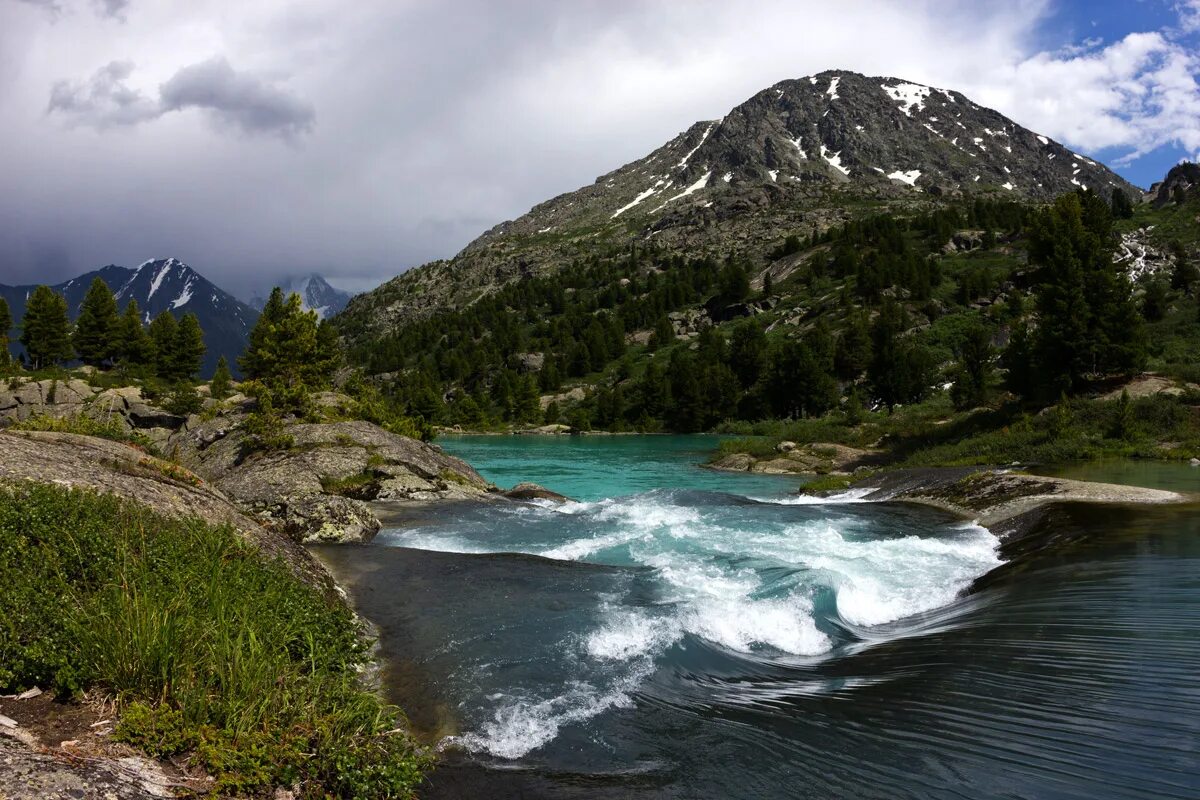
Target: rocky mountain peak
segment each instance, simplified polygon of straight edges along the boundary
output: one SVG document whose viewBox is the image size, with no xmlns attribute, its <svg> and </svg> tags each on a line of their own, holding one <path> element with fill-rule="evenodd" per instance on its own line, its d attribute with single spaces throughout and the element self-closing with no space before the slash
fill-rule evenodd
<svg viewBox="0 0 1200 800">
<path fill-rule="evenodd" d="M 1160 207 L 1172 201 L 1174 192 L 1178 186 L 1186 193 L 1196 187 L 1200 187 L 1200 164 L 1184 161 L 1171 168 L 1163 180 L 1154 184 L 1146 196 L 1154 203 L 1156 207 Z"/>
<path fill-rule="evenodd" d="M 602 175 L 592 184 L 540 203 L 520 218 L 497 225 L 468 245 L 456 258 L 415 269 L 354 300 L 348 308 L 356 326 L 378 330 L 395 321 L 458 305 L 509 281 L 554 270 L 600 246 L 645 241 L 686 252 L 728 253 L 762 248 L 761 243 L 829 227 L 870 209 L 927 209 L 948 199 L 985 195 L 998 199 L 1045 201 L 1076 188 L 1089 188 L 1107 196 L 1118 188 L 1135 198 L 1142 192 L 1100 164 L 973 101 L 960 93 L 895 77 L 870 77 L 842 69 L 780 82 L 751 96 L 720 119 L 697 122 L 647 156 Z"/>
<path fill-rule="evenodd" d="M 335 315 L 345 308 L 352 295 L 348 292 L 333 287 L 321 274 L 314 272 L 304 276 L 285 278 L 280 285 L 285 294 L 295 293 L 300 296 L 304 310 L 313 310 L 322 319 Z M 267 292 L 253 296 L 249 302 L 254 309 L 261 310 L 265 305 Z"/>
<path fill-rule="evenodd" d="M 889 194 L 901 191 L 948 195 L 990 192 L 1029 199 L 1048 199 L 1078 186 L 1107 194 L 1117 187 L 1135 195 L 1141 192 L 1102 165 L 975 103 L 960 93 L 892 77 L 869 77 L 849 71 L 828 71 L 813 76 L 782 81 L 758 93 L 718 120 L 698 122 L 647 157 L 600 177 L 594 185 L 544 203 L 506 229 L 526 233 L 549 232 L 580 217 L 614 220 L 667 214 L 682 206 L 713 207 L 745 190 L 758 191 L 766 184 L 775 199 L 811 196 L 816 189 L 830 188 Z"/>
</svg>

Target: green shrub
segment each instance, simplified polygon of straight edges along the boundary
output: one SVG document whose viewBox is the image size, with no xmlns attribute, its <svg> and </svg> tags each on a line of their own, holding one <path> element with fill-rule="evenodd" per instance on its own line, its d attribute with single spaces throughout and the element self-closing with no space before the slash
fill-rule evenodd
<svg viewBox="0 0 1200 800">
<path fill-rule="evenodd" d="M 186 381 L 179 381 L 174 384 L 163 400 L 163 408 L 173 415 L 187 416 L 199 412 L 203 404 L 203 399 L 192 384 Z"/>
<path fill-rule="evenodd" d="M 302 797 L 412 797 L 432 759 L 401 731 L 401 715 L 358 687 L 355 675 L 367 657 L 360 626 L 344 604 L 297 579 L 283 563 L 266 561 L 230 528 L 163 518 L 140 506 L 113 497 L 43 485 L 0 486 L 0 638 L 0 695 L 37 685 L 68 695 L 92 687 L 114 696 L 123 708 L 115 736 L 155 755 L 181 755 L 216 779 L 211 791 L 220 794 L 262 794 L 274 786 L 302 785 Z"/>
</svg>

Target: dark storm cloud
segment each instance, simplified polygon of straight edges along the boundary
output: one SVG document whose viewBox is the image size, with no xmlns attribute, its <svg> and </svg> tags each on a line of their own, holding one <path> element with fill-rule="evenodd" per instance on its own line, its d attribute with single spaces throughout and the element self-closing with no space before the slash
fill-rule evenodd
<svg viewBox="0 0 1200 800">
<path fill-rule="evenodd" d="M 276 133 L 289 136 L 310 131 L 315 121 L 315 113 L 311 105 L 281 89 L 268 85 L 254 76 L 236 73 L 224 58 L 216 58 L 184 68 L 160 87 L 161 103 L 164 112 L 195 108 L 207 109 L 221 121 L 249 133 Z"/>
<path fill-rule="evenodd" d="M 124 21 L 126 12 L 131 0 L 92 0 L 92 6 L 97 15 L 114 19 L 120 21 Z M 18 2 L 44 9 L 52 18 L 57 19 L 64 10 L 64 4 L 58 0 L 16 0 Z"/>
<path fill-rule="evenodd" d="M 1104 87 L 1127 76 L 1107 69 L 1104 48 L 1077 58 L 1030 58 L 1051 0 L 912 0 L 858 0 L 851 4 L 774 0 L 737 4 L 721 0 L 454 0 L 187 0 L 37 0 L 0 2 L 0 275 L 0 282 L 58 281 L 109 262 L 134 266 L 149 258 L 178 256 L 230 291 L 249 293 L 284 275 L 321 271 L 338 284 L 364 290 L 429 259 L 451 256 L 483 230 L 651 151 L 697 120 L 718 118 L 739 102 L 777 81 L 840 67 L 955 88 L 1050 136 L 1070 142 L 1064 131 L 1105 129 Z M 1044 102 L 1048 96 L 1070 104 L 1066 112 Z M 1035 79 L 1054 67 L 1054 86 Z"/>
<path fill-rule="evenodd" d="M 162 114 L 159 104 L 126 84 L 135 67 L 130 61 L 114 61 L 97 70 L 88 80 L 79 82 L 59 81 L 51 89 L 48 112 L 63 115 L 73 124 L 83 124 L 102 129 L 114 126 L 132 125 L 156 118 Z"/>
<path fill-rule="evenodd" d="M 135 66 L 129 61 L 112 62 L 98 70 L 88 80 L 79 82 L 60 81 L 52 87 L 48 112 L 59 114 L 75 125 L 87 125 L 99 129 L 140 124 L 159 118 L 166 113 L 194 108 L 208 112 L 219 122 L 250 134 L 269 133 L 289 137 L 311 130 L 316 115 L 311 105 L 280 89 L 269 85 L 254 76 L 236 73 L 224 58 L 215 58 L 180 70 L 160 87 L 157 101 L 127 85 Z"/>
<path fill-rule="evenodd" d="M 100 15 L 124 21 L 126 12 L 130 4 L 130 0 L 94 0 L 94 4 L 97 10 Z"/>
</svg>

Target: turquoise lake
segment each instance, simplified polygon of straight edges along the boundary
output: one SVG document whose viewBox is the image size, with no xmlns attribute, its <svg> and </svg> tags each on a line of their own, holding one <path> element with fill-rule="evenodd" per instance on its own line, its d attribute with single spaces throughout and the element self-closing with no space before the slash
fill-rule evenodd
<svg viewBox="0 0 1200 800">
<path fill-rule="evenodd" d="M 924 507 L 843 497 L 821 502 L 794 494 L 801 479 L 719 473 L 702 468 L 716 437 L 509 437 L 447 437 L 439 443 L 501 486 L 532 480 L 575 498 L 570 503 L 499 503 L 440 506 L 416 524 L 385 529 L 370 546 L 317 548 L 381 634 L 384 688 L 443 757 L 424 798 L 837 798 L 995 798 L 1198 798 L 1200 787 L 1200 508 L 1060 505 L 1014 549 L 978 525 Z M 1187 480 L 1189 473 L 1174 472 L 1157 480 Z"/>
<path fill-rule="evenodd" d="M 445 450 L 466 460 L 493 482 L 506 488 L 523 481 L 531 481 L 575 499 L 588 501 L 627 496 L 658 489 L 730 490 L 773 497 L 795 491 L 803 481 L 800 477 L 731 474 L 703 468 L 722 438 L 709 435 L 601 435 L 593 436 L 445 436 L 436 440 Z"/>
</svg>

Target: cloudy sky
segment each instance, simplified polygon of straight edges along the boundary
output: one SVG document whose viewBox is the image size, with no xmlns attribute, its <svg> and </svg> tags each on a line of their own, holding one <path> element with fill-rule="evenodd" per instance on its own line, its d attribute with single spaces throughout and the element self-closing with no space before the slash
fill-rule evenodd
<svg viewBox="0 0 1200 800">
<path fill-rule="evenodd" d="M 0 0 L 0 283 L 54 282 L 106 263 L 135 265 L 148 258 L 177 256 L 235 293 L 246 294 L 285 275 L 321 271 L 337 285 L 360 291 L 422 262 L 451 255 L 489 226 L 651 151 L 696 120 L 718 118 L 736 104 L 779 80 L 839 67 L 953 88 L 1110 165 L 1144 187 L 1183 157 L 1200 158 L 1200 0 L 1129 0 L 1125 2 L 796 0 L 731 3 L 726 0 L 308 0 Z"/>
</svg>

